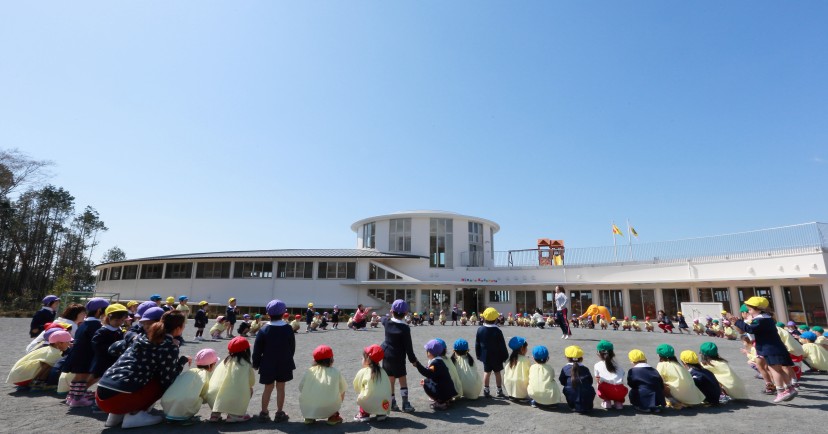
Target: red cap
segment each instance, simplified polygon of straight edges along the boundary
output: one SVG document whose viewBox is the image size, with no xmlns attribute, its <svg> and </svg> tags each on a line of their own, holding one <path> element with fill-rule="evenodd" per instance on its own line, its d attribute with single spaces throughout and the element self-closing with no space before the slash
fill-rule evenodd
<svg viewBox="0 0 828 434">
<path fill-rule="evenodd" d="M 384 357 L 384 351 L 379 345 L 375 344 L 364 348 L 364 352 L 368 355 L 371 360 L 376 363 L 380 363 Z"/>
<path fill-rule="evenodd" d="M 242 352 L 250 348 L 250 345 L 246 338 L 238 336 L 231 340 L 228 344 L 228 349 L 231 354 L 236 353 Z"/>
<path fill-rule="evenodd" d="M 313 355 L 314 361 L 318 361 L 333 358 L 333 352 L 330 346 L 324 345 L 320 345 L 313 351 Z"/>
<path fill-rule="evenodd" d="M 301 315 L 300 314 L 296 314 L 295 317 L 295 319 L 300 319 L 301 317 Z"/>
<path fill-rule="evenodd" d="M 283 319 L 289 319 L 290 315 L 289 313 L 285 312 L 283 315 Z"/>
</svg>

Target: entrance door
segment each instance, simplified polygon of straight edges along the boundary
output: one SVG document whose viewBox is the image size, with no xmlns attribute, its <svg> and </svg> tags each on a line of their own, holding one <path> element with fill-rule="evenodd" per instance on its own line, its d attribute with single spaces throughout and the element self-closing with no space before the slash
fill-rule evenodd
<svg viewBox="0 0 828 434">
<path fill-rule="evenodd" d="M 479 314 L 481 313 L 479 309 L 482 304 L 479 303 L 480 297 L 482 297 L 483 291 L 476 288 L 462 288 L 463 297 L 463 301 L 461 304 L 461 310 L 468 312 L 470 316 L 472 312 L 476 312 Z"/>
</svg>

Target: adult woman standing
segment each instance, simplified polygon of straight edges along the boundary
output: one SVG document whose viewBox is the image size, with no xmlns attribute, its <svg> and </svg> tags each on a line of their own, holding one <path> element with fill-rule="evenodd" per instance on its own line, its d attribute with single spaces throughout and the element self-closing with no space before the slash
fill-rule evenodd
<svg viewBox="0 0 828 434">
<path fill-rule="evenodd" d="M 555 296 L 556 310 L 556 323 L 561 327 L 563 339 L 568 339 L 571 334 L 571 330 L 568 324 L 568 306 L 569 300 L 564 288 L 561 286 L 556 286 L 555 290 L 556 294 Z"/>
</svg>

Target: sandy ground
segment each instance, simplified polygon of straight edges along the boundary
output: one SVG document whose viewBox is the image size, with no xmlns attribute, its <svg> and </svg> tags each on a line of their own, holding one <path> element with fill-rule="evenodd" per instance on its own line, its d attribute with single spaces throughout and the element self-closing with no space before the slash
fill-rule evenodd
<svg viewBox="0 0 828 434">
<path fill-rule="evenodd" d="M 728 360 L 748 385 L 750 400 L 717 408 L 669 410 L 659 415 L 638 414 L 628 404 L 622 411 L 607 411 L 600 408 L 600 401 L 596 398 L 596 410 L 588 416 L 571 413 L 564 404 L 553 410 L 534 409 L 527 405 L 492 399 L 459 402 L 447 411 L 436 413 L 429 409 L 427 396 L 416 385 L 422 377 L 409 366 L 409 381 L 412 386 L 412 402 L 417 411 L 411 414 L 395 413 L 384 422 L 358 423 L 351 420 L 357 410 L 352 389 L 347 393 L 341 411 L 346 423 L 332 427 L 320 423 L 310 426 L 303 425 L 298 403 L 298 383 L 304 371 L 312 362 L 311 351 L 319 344 L 328 344 L 334 349 L 335 365 L 350 383 L 360 366 L 362 347 L 383 341 L 382 328 L 361 332 L 336 330 L 297 335 L 296 363 L 298 368 L 287 388 L 288 397 L 285 410 L 292 420 L 280 424 L 251 421 L 240 424 L 212 424 L 205 422 L 186 427 L 163 425 L 129 431 L 134 432 L 182 432 L 189 433 L 282 431 L 287 432 L 354 432 L 388 430 L 445 432 L 471 429 L 486 432 L 542 432 L 557 431 L 580 432 L 645 432 L 657 430 L 695 432 L 717 431 L 735 433 L 754 431 L 769 432 L 793 431 L 795 425 L 802 432 L 825 432 L 820 420 L 828 409 L 828 375 L 804 375 L 801 396 L 784 405 L 771 404 L 771 397 L 759 393 L 763 383 L 753 378 L 753 372 L 746 364 L 738 341 L 715 340 L 722 356 Z M 104 429 L 105 414 L 93 414 L 90 409 L 70 409 L 53 395 L 38 393 L 16 393 L 13 385 L 3 384 L 0 394 L 0 432 L 115 432 L 121 428 Z M 697 350 L 707 338 L 675 334 L 623 332 L 575 329 L 573 338 L 563 342 L 558 328 L 544 330 L 504 326 L 505 339 L 516 335 L 525 336 L 530 346 L 545 344 L 551 352 L 550 362 L 558 371 L 564 363 L 563 348 L 567 345 L 580 345 L 586 351 L 585 364 L 591 368 L 596 361 L 595 346 L 600 339 L 610 339 L 627 369 L 626 354 L 631 348 L 641 348 L 653 361 L 656 345 L 663 343 L 674 345 L 677 353 L 685 349 Z M 24 350 L 29 340 L 26 332 L 29 320 L 1 318 L 0 323 L 0 373 L 5 376 Z M 412 328 L 413 342 L 422 360 L 426 359 L 422 345 L 434 336 L 451 343 L 462 336 L 473 344 L 476 327 L 425 326 Z M 181 354 L 192 356 L 201 348 L 211 347 L 226 355 L 226 341 L 185 344 Z M 251 415 L 258 414 L 263 386 L 257 385 L 248 408 Z M 205 405 L 199 414 L 205 421 L 210 415 Z M 185 338 L 193 337 L 193 329 L 185 331 Z M 271 407 L 271 416 L 275 403 L 275 395 Z"/>
</svg>

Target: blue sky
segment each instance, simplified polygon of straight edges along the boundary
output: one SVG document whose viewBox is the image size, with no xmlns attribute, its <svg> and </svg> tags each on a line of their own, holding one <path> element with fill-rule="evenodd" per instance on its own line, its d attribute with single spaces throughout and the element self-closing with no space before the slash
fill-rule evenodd
<svg viewBox="0 0 828 434">
<path fill-rule="evenodd" d="M 828 2 L 537 1 L 373 2 L 365 1 L 276 2 L 158 1 L 153 2 L 12 2 L 0 8 L 0 148 L 18 148 L 37 158 L 55 161 L 53 182 L 74 193 L 79 208 L 92 204 L 109 227 L 95 256 L 117 244 L 131 257 L 236 249 L 355 247 L 350 223 L 368 216 L 410 209 L 440 209 L 488 218 L 501 224 L 496 249 L 531 248 L 538 237 L 563 238 L 569 247 L 611 244 L 610 221 L 631 220 L 644 242 L 706 235 L 828 219 Z"/>
</svg>

